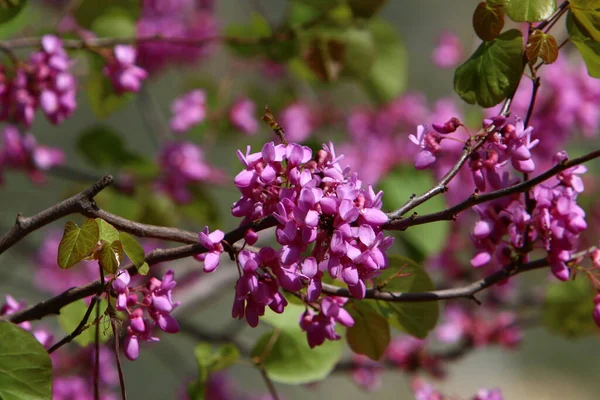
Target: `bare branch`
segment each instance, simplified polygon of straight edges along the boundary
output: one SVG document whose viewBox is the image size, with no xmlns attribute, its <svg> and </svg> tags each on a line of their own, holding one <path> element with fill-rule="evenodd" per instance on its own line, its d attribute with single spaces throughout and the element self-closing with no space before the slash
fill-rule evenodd
<svg viewBox="0 0 600 400">
<path fill-rule="evenodd" d="M 7 234 L 0 238 L 0 254 L 12 246 L 30 233 L 50 223 L 70 214 L 87 212 L 95 207 L 93 199 L 97 194 L 108 186 L 113 182 L 113 176 L 107 175 L 94 184 L 89 188 L 74 196 L 62 201 L 55 205 L 31 217 L 25 217 L 21 214 L 17 215 L 15 224 Z"/>
<path fill-rule="evenodd" d="M 562 171 L 594 159 L 600 157 L 600 150 L 596 150 L 583 156 L 569 160 L 563 161 L 541 174 L 531 179 L 509 187 L 488 193 L 471 195 L 468 199 L 445 210 L 434 213 L 419 216 L 415 215 L 407 218 L 393 219 L 382 228 L 389 230 L 404 230 L 409 227 L 438 221 L 450 220 L 454 220 L 458 214 L 476 205 L 514 194 L 524 192 L 545 181 Z"/>
<path fill-rule="evenodd" d="M 543 268 L 549 265 L 546 257 L 520 265 L 510 264 L 496 272 L 489 275 L 464 287 L 423 292 L 388 292 L 376 289 L 367 289 L 365 299 L 372 299 L 381 300 L 389 302 L 419 302 L 434 301 L 464 298 L 473 300 L 475 294 L 487 288 L 512 276 L 525 272 Z M 341 297 L 353 297 L 348 289 L 328 284 L 322 283 L 322 292 L 326 294 Z M 598 248 L 594 246 L 572 256 L 570 261 L 574 262 L 589 254 Z"/>
</svg>

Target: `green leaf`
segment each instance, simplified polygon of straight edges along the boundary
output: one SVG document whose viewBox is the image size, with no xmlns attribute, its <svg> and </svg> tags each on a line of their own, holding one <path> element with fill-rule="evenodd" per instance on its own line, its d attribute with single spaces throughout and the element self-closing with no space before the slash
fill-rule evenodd
<svg viewBox="0 0 600 400">
<path fill-rule="evenodd" d="M 118 12 L 125 13 L 134 21 L 138 19 L 140 12 L 140 0 L 104 0 L 100 1 L 92 0 L 84 0 L 77 3 L 78 7 L 74 11 L 74 15 L 78 23 L 85 28 L 91 29 L 95 21 L 107 14 L 117 13 Z M 113 36 L 117 36 L 116 32 Z"/>
<path fill-rule="evenodd" d="M 0 399 L 7 400 L 47 400 L 52 398 L 52 364 L 48 353 L 32 334 L 9 322 L 0 322 Z"/>
<path fill-rule="evenodd" d="M 589 75 L 595 78 L 600 78 L 600 43 L 594 40 L 587 35 L 587 33 L 583 32 L 574 21 L 571 13 L 568 14 L 567 21 L 567 28 L 571 42 L 576 46 L 584 61 Z"/>
<path fill-rule="evenodd" d="M 369 304 L 373 304 L 373 308 L 383 315 L 388 317 L 392 326 L 406 333 L 419 338 L 425 338 L 430 331 L 436 326 L 439 315 L 439 307 L 437 301 L 423 302 L 410 302 L 402 303 L 378 301 L 369 301 Z M 401 256 L 391 255 L 389 259 L 389 267 L 379 277 L 375 278 L 375 283 L 382 291 L 395 292 L 421 292 L 434 290 L 434 285 L 426 271 L 412 260 Z"/>
<path fill-rule="evenodd" d="M 288 384 L 304 384 L 323 380 L 329 375 L 342 356 L 343 345 L 341 341 L 327 341 L 311 350 L 307 342 L 306 333 L 301 331 L 296 321 L 296 328 L 278 330 L 262 335 L 251 353 L 253 357 L 264 357 L 264 366 L 269 376 L 273 381 Z M 270 351 L 265 355 L 269 343 L 273 343 Z"/>
<path fill-rule="evenodd" d="M 26 0 L 0 0 L 0 24 L 11 20 L 17 16 L 25 6 L 27 2 Z"/>
<path fill-rule="evenodd" d="M 100 264 L 105 271 L 109 273 L 114 274 L 117 270 L 120 265 L 123 258 L 123 250 L 121 242 L 118 240 L 112 241 L 114 242 L 109 242 L 102 240 L 102 249 L 98 252 L 96 256 Z"/>
<path fill-rule="evenodd" d="M 593 302 L 595 291 L 589 281 L 585 276 L 581 276 L 572 281 L 552 283 L 548 286 L 542 310 L 542 324 L 551 332 L 563 336 L 571 338 L 579 337 L 596 333 L 598 329 L 592 317 L 594 306 Z"/>
<path fill-rule="evenodd" d="M 135 166 L 135 164 L 144 161 L 142 157 L 133 153 L 126 148 L 126 144 L 121 133 L 106 125 L 98 124 L 83 130 L 77 138 L 77 149 L 90 165 L 101 168 L 112 167 Z"/>
<path fill-rule="evenodd" d="M 67 269 L 81 261 L 92 253 L 99 239 L 99 227 L 95 220 L 89 218 L 80 228 L 76 223 L 69 221 L 66 223 L 64 232 L 58 250 L 57 264 L 63 269 Z"/>
<path fill-rule="evenodd" d="M 265 17 L 257 13 L 252 13 L 250 23 L 243 25 L 230 25 L 225 30 L 225 35 L 249 40 L 255 40 L 255 43 L 237 43 L 234 41 L 228 41 L 228 47 L 238 55 L 244 57 L 252 57 L 261 54 L 265 51 L 266 47 L 264 43 L 259 39 L 270 38 L 272 31 L 268 22 Z"/>
<path fill-rule="evenodd" d="M 120 95 L 116 94 L 112 83 L 107 76 L 104 75 L 103 70 L 105 62 L 103 58 L 96 54 L 90 52 L 89 56 L 90 62 L 90 69 L 86 85 L 86 92 L 90 106 L 96 117 L 102 119 L 107 117 L 119 108 L 123 107 L 134 98 L 134 93 L 127 93 Z"/>
<path fill-rule="evenodd" d="M 389 174 L 379 183 L 379 187 L 383 190 L 386 203 L 397 207 L 405 203 L 414 194 L 420 194 L 432 188 L 436 183 L 429 171 L 417 171 L 411 166 L 398 169 Z M 446 222 L 436 222 L 410 227 L 404 232 L 399 232 L 394 236 L 404 242 L 408 242 L 416 251 L 419 259 L 439 252 L 445 247 L 450 231 L 450 225 Z M 443 195 L 438 195 L 415 209 L 418 214 L 425 214 L 439 211 L 448 207 Z"/>
<path fill-rule="evenodd" d="M 191 400 L 199 400 L 204 399 L 204 386 L 210 374 L 210 373 L 224 369 L 229 367 L 239 360 L 240 354 L 238 348 L 232 344 L 228 344 L 221 346 L 215 350 L 210 343 L 202 342 L 195 346 L 194 352 L 198 368 L 199 377 L 188 386 L 188 393 Z"/>
<path fill-rule="evenodd" d="M 579 27 L 581 31 L 587 33 L 587 36 L 597 42 L 600 42 L 600 3 L 597 1 L 585 0 L 571 1 L 570 8 L 570 12 L 574 18 L 575 22 Z"/>
<path fill-rule="evenodd" d="M 491 41 L 499 35 L 504 25 L 504 13 L 502 7 L 495 5 L 491 5 L 486 2 L 480 2 L 475 9 L 472 20 L 474 30 L 478 37 L 485 41 Z"/>
<path fill-rule="evenodd" d="M 363 84 L 365 88 L 374 100 L 383 103 L 390 101 L 398 96 L 405 88 L 407 77 L 407 61 L 405 48 L 401 42 L 396 31 L 392 25 L 380 20 L 374 20 L 369 22 L 369 26 L 375 46 L 376 56 L 367 77 L 364 79 Z"/>
<path fill-rule="evenodd" d="M 119 240 L 120 236 L 119 237 L 119 232 L 114 226 L 100 218 L 96 218 L 96 222 L 99 228 L 99 240 L 102 240 L 108 243 L 111 243 L 115 241 Z"/>
<path fill-rule="evenodd" d="M 503 0 L 504 7 L 507 14 L 513 21 L 520 22 L 536 22 L 544 20 L 550 17 L 556 9 L 556 0 Z"/>
<path fill-rule="evenodd" d="M 110 8 L 96 18 L 91 25 L 91 29 L 98 37 L 121 37 L 125 38 L 130 37 L 135 37 L 136 31 L 135 21 L 130 13 L 121 8 Z"/>
<path fill-rule="evenodd" d="M 358 29 L 354 28 L 346 31 L 344 36 L 346 41 L 344 60 L 344 74 L 348 73 L 360 78 L 366 77 L 369 73 L 376 59 L 376 43 L 373 38 L 371 31 L 366 29 Z"/>
<path fill-rule="evenodd" d="M 284 312 L 280 314 L 273 311 L 269 308 L 266 309 L 265 315 L 260 318 L 260 322 L 265 322 L 272 326 L 276 328 L 294 330 L 299 327 L 299 322 L 300 316 L 305 312 L 305 306 L 300 304 L 288 304 L 285 308 Z"/>
<path fill-rule="evenodd" d="M 470 104 L 476 103 L 485 108 L 491 107 L 499 103 L 513 92 L 518 85 L 523 68 L 523 59 L 522 55 L 523 37 L 519 30 L 513 29 L 503 33 L 491 41 L 482 43 L 469 59 L 456 70 L 454 78 L 454 91 L 466 102 Z"/>
<path fill-rule="evenodd" d="M 145 259 L 145 253 L 143 248 L 135 238 L 128 234 L 124 232 L 119 232 L 119 239 L 122 245 L 123 250 L 125 253 L 131 260 L 134 264 L 138 270 L 146 264 Z"/>
<path fill-rule="evenodd" d="M 150 267 L 149 267 L 148 263 L 144 262 L 139 268 L 138 266 L 138 274 L 141 275 L 147 275 L 149 271 Z"/>
<path fill-rule="evenodd" d="M 370 18 L 380 10 L 387 1 L 388 0 L 349 0 L 349 5 L 353 13 L 357 17 L 366 18 Z"/>
<path fill-rule="evenodd" d="M 43 15 L 44 13 L 41 7 L 38 7 L 32 2 L 24 0 L 25 5 L 15 17 L 3 23 L 0 23 L 0 39 L 8 39 L 13 38 L 27 27 L 34 26 L 40 22 L 42 13 Z"/>
<path fill-rule="evenodd" d="M 390 327 L 387 319 L 377 312 L 367 304 L 361 302 L 353 301 L 346 307 L 354 319 L 354 325 L 347 329 L 347 341 L 351 349 L 356 353 L 365 355 L 371 359 L 377 361 L 382 357 L 390 341 Z"/>
<path fill-rule="evenodd" d="M 88 306 L 83 300 L 79 300 L 68 305 L 62 308 L 58 317 L 59 324 L 66 334 L 71 334 L 79 324 L 83 318 L 87 310 Z M 78 344 L 83 347 L 95 342 L 95 331 L 96 327 L 92 325 L 73 340 Z M 112 330 L 103 326 L 102 321 L 99 324 L 100 333 L 99 338 L 102 344 L 112 337 Z M 107 303 L 105 299 L 103 299 L 95 306 L 100 308 L 100 312 L 102 316 L 107 308 Z M 88 323 L 92 322 L 96 314 L 95 309 L 92 313 Z"/>
<path fill-rule="evenodd" d="M 328 11 L 340 5 L 345 1 L 342 0 L 294 0 L 295 2 L 306 5 L 312 8 L 323 12 Z"/>
</svg>

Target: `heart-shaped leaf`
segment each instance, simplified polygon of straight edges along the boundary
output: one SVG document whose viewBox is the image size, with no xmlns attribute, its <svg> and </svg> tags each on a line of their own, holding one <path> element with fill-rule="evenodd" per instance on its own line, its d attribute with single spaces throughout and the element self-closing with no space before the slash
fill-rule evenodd
<svg viewBox="0 0 600 400">
<path fill-rule="evenodd" d="M 88 219 L 80 228 L 76 223 L 69 221 L 66 223 L 64 232 L 58 250 L 57 264 L 63 269 L 67 269 L 81 261 L 91 254 L 95 247 L 99 239 L 99 229 L 98 225 L 94 219 Z"/>
<path fill-rule="evenodd" d="M 119 239 L 121 242 L 123 249 L 125 253 L 131 260 L 138 269 L 142 267 L 145 262 L 145 253 L 143 248 L 134 237 L 124 232 L 119 232 Z"/>
<path fill-rule="evenodd" d="M 513 21 L 520 22 L 536 22 L 544 20 L 550 17 L 556 9 L 556 0 L 503 0 L 504 8 L 507 14 Z"/>
<path fill-rule="evenodd" d="M 109 273 L 114 274 L 117 270 L 123 258 L 123 250 L 121 242 L 117 240 L 109 244 L 107 241 L 102 241 L 102 247 L 100 251 L 96 253 L 96 258 L 104 270 Z"/>
<path fill-rule="evenodd" d="M 306 337 L 306 333 L 301 331 L 297 324 L 295 328 L 274 330 L 261 336 L 252 352 L 252 357 L 263 357 L 263 364 L 270 378 L 274 381 L 289 384 L 304 384 L 323 380 L 329 375 L 341 358 L 343 347 L 341 341 L 327 341 L 313 349 L 309 347 Z"/>
<path fill-rule="evenodd" d="M 484 1 L 478 4 L 474 12 L 472 20 L 474 30 L 478 37 L 485 41 L 490 41 L 497 37 L 500 33 L 504 25 L 504 13 L 501 6 L 495 5 L 491 5 Z"/>
<path fill-rule="evenodd" d="M 347 341 L 351 349 L 356 353 L 365 355 L 371 359 L 377 361 L 382 357 L 390 341 L 390 327 L 387 319 L 377 312 L 366 303 L 353 301 L 346 307 L 354 319 L 354 325 L 347 329 Z"/>
<path fill-rule="evenodd" d="M 0 399 L 11 400 L 47 400 L 52 398 L 52 363 L 46 350 L 32 334 L 9 322 L 0 322 Z"/>
<path fill-rule="evenodd" d="M 430 331 L 436 326 L 439 315 L 439 306 L 436 301 L 418 302 L 398 302 L 368 301 L 377 312 L 388 318 L 392 326 L 401 331 L 419 338 L 425 338 Z M 382 274 L 375 279 L 375 283 L 382 291 L 397 292 L 421 292 L 434 290 L 433 282 L 425 270 L 412 260 L 402 256 L 392 255 L 389 258 L 390 265 Z"/>
<path fill-rule="evenodd" d="M 466 102 L 470 104 L 478 104 L 483 107 L 488 108 L 498 104 L 515 90 L 520 80 L 523 68 L 522 50 L 523 46 L 523 37 L 519 30 L 513 29 L 503 33 L 491 41 L 482 43 L 469 59 L 457 68 L 454 79 L 454 91 Z"/>
<path fill-rule="evenodd" d="M 119 239 L 119 232 L 114 226 L 107 222 L 99 218 L 95 218 L 99 228 L 99 240 L 102 240 L 111 243 Z"/>
<path fill-rule="evenodd" d="M 539 56 L 542 59 L 544 63 L 549 64 L 555 62 L 558 57 L 558 45 L 554 37 L 539 30 L 535 30 L 529 37 L 529 40 L 526 46 L 526 55 L 529 63 L 533 66 Z"/>
<path fill-rule="evenodd" d="M 569 38 L 576 47 L 584 60 L 589 75 L 595 78 L 600 78 L 600 43 L 594 40 L 587 35 L 587 33 L 583 32 L 575 22 L 571 13 L 568 14 L 567 21 L 567 29 L 569 33 Z"/>
<path fill-rule="evenodd" d="M 26 4 L 26 0 L 4 0 L 0 2 L 0 23 L 6 22 L 14 18 L 19 14 Z"/>
</svg>

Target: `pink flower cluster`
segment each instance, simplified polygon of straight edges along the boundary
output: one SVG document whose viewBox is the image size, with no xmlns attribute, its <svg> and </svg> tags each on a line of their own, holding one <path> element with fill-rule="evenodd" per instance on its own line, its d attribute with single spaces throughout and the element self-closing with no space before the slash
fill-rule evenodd
<svg viewBox="0 0 600 400">
<path fill-rule="evenodd" d="M 249 146 L 245 154 L 238 150 L 238 157 L 245 168 L 235 177 L 234 181 L 243 196 L 233 205 L 232 214 L 243 219 L 242 225 L 272 215 L 277 220 L 276 239 L 281 246 L 279 250 L 264 246 L 259 253 L 244 251 L 239 254 L 238 263 L 243 272 L 237 284 L 233 313 L 234 317 L 246 317 L 250 325 L 255 326 L 267 305 L 277 312 L 282 312 L 287 302 L 279 293 L 279 288 L 294 292 L 307 287 L 307 302 L 317 302 L 321 293 L 321 281 L 327 271 L 332 278 L 342 280 L 357 299 L 365 298 L 366 282 L 387 267 L 386 251 L 393 244 L 393 238 L 384 236 L 381 228 L 389 219 L 381 210 L 383 192 L 375 193 L 371 186 L 364 188 L 356 173 L 352 174 L 349 168 L 342 169 L 332 144 L 324 145 L 314 159 L 311 148 L 294 143 L 276 145 L 272 142 L 264 144 L 261 153 L 251 153 Z M 300 326 L 308 333 L 309 345 L 314 346 L 322 343 L 326 338 L 334 340 L 339 338 L 333 329 L 337 322 L 350 327 L 353 322 L 340 300 L 326 297 L 322 300 L 319 314 L 308 311 L 301 318 Z M 219 242 L 224 238 L 221 231 L 209 233 L 207 229 L 198 236 L 209 252 L 204 257 L 206 271 L 214 270 L 218 262 L 216 257 L 224 251 Z M 256 234 L 250 230 L 246 236 L 250 243 L 256 242 Z"/>
<path fill-rule="evenodd" d="M 128 92 L 135 92 L 139 91 L 142 81 L 148 77 L 146 71 L 135 64 L 136 58 L 136 49 L 128 45 L 115 45 L 112 57 L 109 57 L 106 65 L 103 70 L 104 74 L 110 79 L 117 94 L 122 94 Z"/>
<path fill-rule="evenodd" d="M 229 120 L 234 127 L 243 133 L 249 135 L 253 135 L 257 133 L 259 128 L 258 122 L 255 116 L 256 110 L 256 104 L 247 98 L 238 98 L 232 105 L 229 112 Z"/>
<path fill-rule="evenodd" d="M 137 23 L 137 37 L 144 38 L 160 36 L 164 40 L 156 41 L 144 41 L 138 44 L 139 60 L 141 66 L 150 73 L 154 73 L 165 68 L 169 64 L 191 64 L 208 55 L 213 47 L 212 44 L 218 33 L 217 23 L 212 13 L 212 3 L 207 1 L 181 0 L 143 0 L 141 17 Z M 185 43 L 186 39 L 190 43 Z"/>
<path fill-rule="evenodd" d="M 173 114 L 170 124 L 170 128 L 177 133 L 182 133 L 187 131 L 192 127 L 204 121 L 207 113 L 206 94 L 204 90 L 197 89 L 189 92 L 175 99 L 170 107 Z"/>
<path fill-rule="evenodd" d="M 184 203 L 191 201 L 193 197 L 190 188 L 193 185 L 201 183 L 218 183 L 222 181 L 224 177 L 223 173 L 210 165 L 204 158 L 204 153 L 202 149 L 194 143 L 185 141 L 168 143 L 163 147 L 159 155 L 159 164 L 161 172 L 156 184 L 159 189 L 165 192 L 177 202 Z"/>
<path fill-rule="evenodd" d="M 56 166 L 64 164 L 65 160 L 64 153 L 59 149 L 38 144 L 36 139 L 31 133 L 23 134 L 14 126 L 10 125 L 6 125 L 2 133 L 2 147 L 0 147 L 0 184 L 2 181 L 2 169 L 7 168 L 25 171 L 31 180 L 36 183 L 43 183 L 45 179 L 44 171 Z"/>
<path fill-rule="evenodd" d="M 154 277 L 150 278 L 146 285 L 139 287 L 129 287 L 130 281 L 130 274 L 125 270 L 118 273 L 117 277 L 113 280 L 112 287 L 117 294 L 116 309 L 127 313 L 129 320 L 129 324 L 124 342 L 124 351 L 127 358 L 133 361 L 139 356 L 139 341 L 147 341 L 154 342 L 160 339 L 152 335 L 155 326 L 168 333 L 178 333 L 179 325 L 171 313 L 180 303 L 172 301 L 171 292 L 176 284 L 173 270 L 167 271 L 163 277 L 162 281 Z M 150 317 L 145 319 L 145 313 Z"/>
<path fill-rule="evenodd" d="M 411 386 L 416 400 L 449 400 L 453 398 L 452 396 L 446 396 L 433 385 L 424 381 L 422 378 L 414 378 L 411 383 Z M 480 389 L 470 400 L 504 400 L 500 389 Z"/>
<path fill-rule="evenodd" d="M 38 106 L 42 109 L 49 121 L 55 124 L 60 123 L 72 114 L 76 107 L 76 84 L 75 79 L 69 71 L 71 63 L 60 39 L 52 35 L 44 35 L 41 41 L 41 51 L 34 52 L 24 66 L 18 67 L 12 79 L 7 77 L 5 67 L 0 67 L 0 120 L 23 124 L 29 127 L 32 123 Z"/>
<path fill-rule="evenodd" d="M 530 150 L 539 143 L 539 139 L 531 140 L 532 127 L 525 129 L 522 121 L 517 118 L 516 125 L 507 124 L 504 117 L 499 116 L 484 121 L 484 128 L 494 125 L 494 131 L 487 134 L 488 139 L 482 148 L 472 154 L 469 162 L 469 166 L 473 175 L 473 180 L 478 190 L 484 192 L 489 184 L 492 189 L 496 190 L 502 188 L 504 167 L 510 161 L 514 169 L 523 173 L 531 173 L 536 169 Z M 415 159 L 415 168 L 424 169 L 433 165 L 442 151 L 441 140 L 446 139 L 444 135 L 455 132 L 462 124 L 455 116 L 443 124 L 432 124 L 433 130 L 428 130 L 426 126 L 418 125 L 417 134 L 409 136 L 410 140 L 421 148 Z"/>
<path fill-rule="evenodd" d="M 489 263 L 494 255 L 500 264 L 510 263 L 513 251 L 523 247 L 527 234 L 530 245 L 542 248 L 547 252 L 552 271 L 560 280 L 568 280 L 570 275 L 566 264 L 577 249 L 579 235 L 587 228 L 584 211 L 577 203 L 577 195 L 584 190 L 583 183 L 579 175 L 587 171 L 585 166 L 577 166 L 559 173 L 555 178 L 535 187 L 531 192 L 535 205 L 530 215 L 527 211 L 521 196 L 506 197 L 475 208 L 480 218 L 474 228 L 472 238 L 478 250 L 471 262 L 473 266 L 479 267 Z M 568 158 L 565 151 L 555 154 L 553 161 L 557 163 Z M 510 237 L 508 242 L 504 240 L 506 236 Z"/>
<path fill-rule="evenodd" d="M 513 348 L 521 342 L 523 335 L 521 331 L 516 324 L 516 318 L 514 314 L 510 312 L 491 313 L 487 315 L 480 313 L 475 313 L 457 305 L 452 304 L 445 307 L 444 314 L 444 322 L 437 326 L 435 332 L 436 336 L 441 342 L 451 344 L 463 342 L 468 343 L 475 347 L 480 347 L 494 345 L 499 345 L 509 349 Z"/>
</svg>

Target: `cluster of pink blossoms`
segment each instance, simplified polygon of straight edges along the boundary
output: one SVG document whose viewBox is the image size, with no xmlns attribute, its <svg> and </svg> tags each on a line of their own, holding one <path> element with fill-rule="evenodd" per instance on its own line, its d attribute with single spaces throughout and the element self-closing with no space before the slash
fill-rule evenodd
<svg viewBox="0 0 600 400">
<path fill-rule="evenodd" d="M 127 358 L 133 361 L 139 356 L 139 341 L 146 341 L 154 342 L 160 339 L 152 335 L 155 326 L 168 333 L 178 333 L 179 325 L 171 313 L 180 303 L 172 301 L 171 292 L 176 284 L 173 270 L 167 271 L 163 277 L 162 281 L 154 277 L 150 278 L 146 285 L 139 287 L 129 287 L 130 281 L 130 274 L 124 269 L 113 281 L 112 287 L 117 294 L 116 310 L 127 312 L 129 320 L 129 324 L 124 342 L 124 351 Z M 145 311 L 150 318 L 144 318 Z M 138 299 L 141 294 L 142 300 Z"/>
<path fill-rule="evenodd" d="M 159 155 L 159 164 L 161 173 L 157 180 L 156 185 L 159 189 L 166 193 L 178 203 L 187 203 L 193 199 L 192 193 L 190 190 L 190 185 L 201 183 L 219 183 L 223 181 L 224 173 L 212 166 L 205 160 L 203 151 L 200 147 L 190 141 L 168 143 L 163 147 Z"/>
<path fill-rule="evenodd" d="M 473 266 L 479 267 L 489 263 L 494 256 L 500 264 L 509 264 L 514 251 L 523 247 L 527 238 L 530 246 L 541 247 L 547 252 L 552 271 L 559 280 L 568 280 L 570 275 L 569 270 L 566 264 L 577 250 L 579 234 L 587 228 L 584 211 L 577 203 L 577 195 L 583 191 L 583 183 L 579 175 L 588 170 L 583 166 L 576 166 L 562 172 L 547 182 L 536 186 L 530 193 L 535 205 L 531 213 L 527 212 L 526 206 L 521 196 L 507 197 L 474 207 L 480 218 L 473 230 L 472 238 L 478 250 L 471 262 Z M 557 163 L 568 158 L 566 152 L 559 152 L 552 159 Z M 508 236 L 508 241 L 504 240 Z"/>
<path fill-rule="evenodd" d="M 166 39 L 158 41 L 145 41 L 138 44 L 140 65 L 150 73 L 154 73 L 165 68 L 169 64 L 191 64 L 208 55 L 213 47 L 212 43 L 218 34 L 218 26 L 213 14 L 214 1 L 204 0 L 200 1 L 190 0 L 142 0 L 141 16 L 137 23 L 137 37 L 143 38 L 159 36 Z M 181 39 L 187 39 L 190 43 L 181 43 Z M 168 39 L 175 38 L 174 42 Z"/>
<path fill-rule="evenodd" d="M 71 63 L 60 39 L 52 35 L 44 35 L 41 41 L 41 50 L 32 54 L 27 63 L 17 68 L 12 77 L 7 76 L 6 68 L 0 66 L 0 119 L 16 123 L 22 123 L 27 126 L 31 126 L 38 106 L 42 109 L 48 119 L 55 124 L 60 123 L 72 114 L 76 107 L 76 84 L 75 79 L 69 71 Z"/>
<path fill-rule="evenodd" d="M 142 81 L 147 78 L 147 72 L 135 64 L 136 58 L 136 48 L 126 45 L 115 45 L 113 53 L 108 59 L 103 71 L 106 76 L 110 79 L 113 84 L 116 94 L 122 94 L 128 92 L 135 92 L 139 91 Z"/>
<path fill-rule="evenodd" d="M 321 294 L 321 281 L 327 271 L 333 279 L 339 278 L 346 284 L 354 297 L 361 299 L 365 296 L 366 282 L 387 267 L 386 250 L 393 244 L 393 238 L 384 236 L 381 228 L 389 219 L 381 209 L 383 192 L 375 193 L 371 186 L 364 188 L 357 175 L 341 168 L 332 144 L 318 151 L 314 159 L 311 148 L 294 143 L 276 145 L 272 142 L 264 145 L 261 153 L 251 153 L 249 146 L 245 155 L 238 150 L 238 157 L 245 168 L 235 177 L 234 181 L 243 196 L 233 205 L 232 214 L 243 219 L 241 225 L 272 215 L 277 221 L 276 238 L 281 248 L 264 247 L 257 253 L 242 251 L 237 259 L 243 273 L 237 284 L 233 312 L 234 317 L 246 318 L 251 326 L 256 326 L 267 305 L 277 312 L 282 312 L 286 302 L 279 292 L 280 287 L 288 291 L 296 292 L 306 287 L 306 301 L 315 303 Z M 334 340 L 339 338 L 332 329 L 337 322 L 350 327 L 354 322 L 342 307 L 344 302 L 333 298 L 323 298 L 318 315 L 308 310 L 301 318 L 300 326 L 308 333 L 309 345 L 314 346 L 322 343 L 326 338 Z M 213 271 L 218 265 L 218 255 L 224 250 L 220 242 L 224 238 L 221 231 L 210 233 L 207 229 L 198 236 L 208 252 L 204 257 L 206 271 Z M 250 244 L 256 242 L 256 234 L 250 230 L 245 237 Z"/>
<path fill-rule="evenodd" d="M 453 398 L 452 396 L 446 396 L 433 385 L 426 382 L 420 378 L 414 378 L 411 383 L 412 389 L 416 400 L 449 400 Z M 504 400 L 500 389 L 480 389 L 470 400 Z"/>
<path fill-rule="evenodd" d="M 566 170 L 530 191 L 534 206 L 528 211 L 522 194 L 505 197 L 473 207 L 479 217 L 471 236 L 478 251 L 470 263 L 476 268 L 490 263 L 494 257 L 500 265 L 510 264 L 515 252 L 527 245 L 540 247 L 546 250 L 553 274 L 561 280 L 569 280 L 569 271 L 566 264 L 577 249 L 579 235 L 587 228 L 584 210 L 577 205 L 577 196 L 585 189 L 579 175 L 587 171 L 586 167 L 578 166 Z M 522 173 L 534 173 L 536 166 L 531 151 L 540 141 L 531 137 L 533 127 L 525 128 L 523 122 L 517 118 L 515 125 L 507 124 L 504 117 L 499 116 L 484 121 L 484 128 L 494 125 L 494 130 L 487 134 L 487 141 L 481 148 L 472 154 L 468 163 L 473 179 L 474 186 L 481 192 L 488 190 L 499 190 L 518 183 L 520 178 L 512 177 L 507 167 L 509 162 L 515 171 Z M 418 127 L 417 135 L 411 135 L 411 140 L 421 148 L 415 159 L 415 167 L 421 169 L 429 167 L 435 163 L 443 150 L 441 144 L 448 134 L 454 132 L 462 125 L 457 118 L 452 118 L 443 124 L 433 124 L 433 130 L 429 131 L 423 126 Z M 565 151 L 554 154 L 552 163 L 557 164 L 569 158 Z"/>
<path fill-rule="evenodd" d="M 45 181 L 44 171 L 56 166 L 64 164 L 65 160 L 64 154 L 62 150 L 38 144 L 36 139 L 31 133 L 23 134 L 14 126 L 10 125 L 6 125 L 3 130 L 0 151 L 0 184 L 2 181 L 2 169 L 7 168 L 25 171 L 31 180 L 36 183 L 41 183 Z"/>
</svg>

